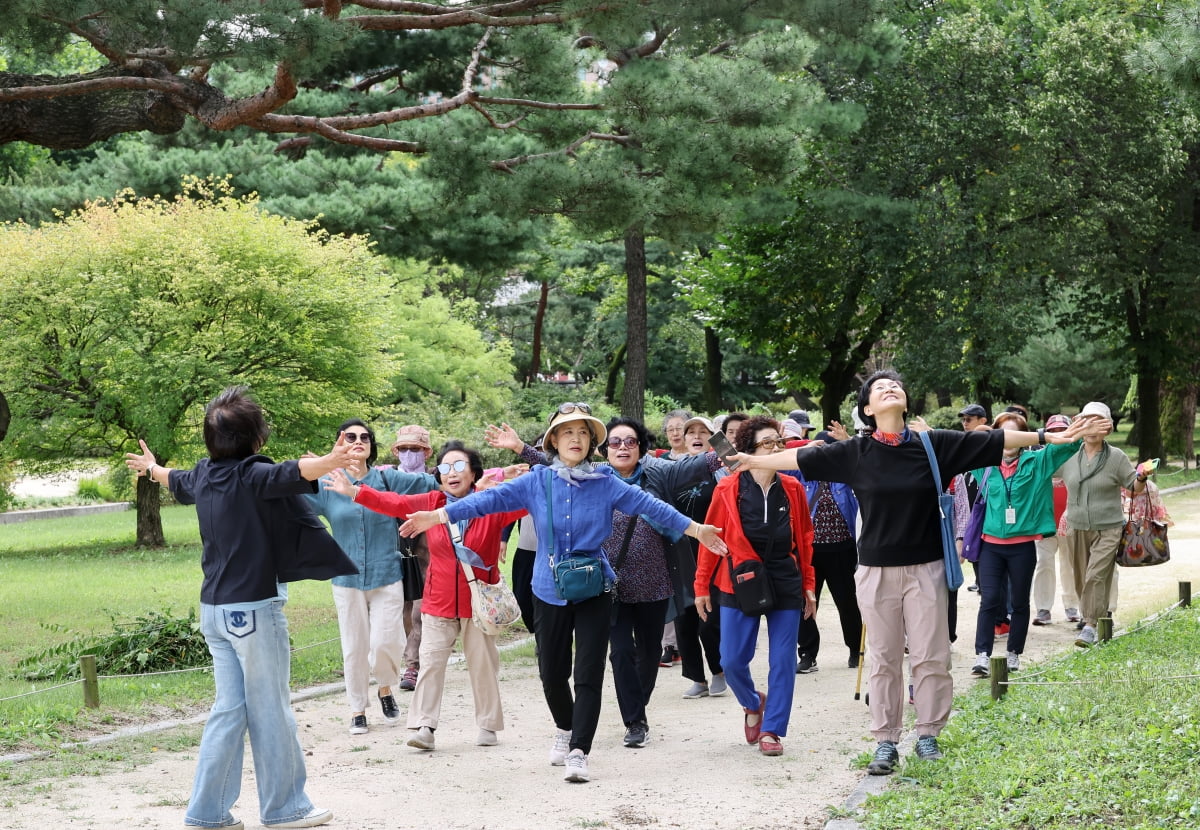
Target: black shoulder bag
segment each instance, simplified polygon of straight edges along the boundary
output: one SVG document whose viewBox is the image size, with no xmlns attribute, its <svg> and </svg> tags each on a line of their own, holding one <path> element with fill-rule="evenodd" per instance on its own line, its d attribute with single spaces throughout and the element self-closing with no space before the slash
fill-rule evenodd
<svg viewBox="0 0 1200 830">
<path fill-rule="evenodd" d="M 404 600 L 408 602 L 421 601 L 423 597 L 425 573 L 417 553 L 417 540 L 404 537 L 399 534 L 399 528 L 403 521 L 397 519 L 397 550 L 400 560 L 400 567 Z M 392 492 L 388 485 L 386 473 L 381 470 L 382 487 L 384 491 Z"/>
</svg>

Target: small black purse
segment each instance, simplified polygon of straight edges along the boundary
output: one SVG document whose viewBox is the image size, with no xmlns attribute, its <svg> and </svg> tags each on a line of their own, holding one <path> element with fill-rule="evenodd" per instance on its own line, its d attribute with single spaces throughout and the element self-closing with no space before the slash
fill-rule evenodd
<svg viewBox="0 0 1200 830">
<path fill-rule="evenodd" d="M 763 561 L 758 559 L 750 559 L 741 563 L 735 568 L 732 563 L 732 554 L 726 556 L 727 565 L 730 571 L 733 593 L 737 606 L 747 616 L 757 616 L 772 610 L 775 604 L 775 594 L 771 578 Z"/>
</svg>

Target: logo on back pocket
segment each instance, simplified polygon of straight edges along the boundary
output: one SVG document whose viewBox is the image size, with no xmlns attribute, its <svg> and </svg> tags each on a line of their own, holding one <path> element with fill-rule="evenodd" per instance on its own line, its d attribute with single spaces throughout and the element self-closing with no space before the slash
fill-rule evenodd
<svg viewBox="0 0 1200 830">
<path fill-rule="evenodd" d="M 256 611 L 223 610 L 225 626 L 227 633 L 234 637 L 242 638 L 255 633 L 257 626 Z"/>
</svg>

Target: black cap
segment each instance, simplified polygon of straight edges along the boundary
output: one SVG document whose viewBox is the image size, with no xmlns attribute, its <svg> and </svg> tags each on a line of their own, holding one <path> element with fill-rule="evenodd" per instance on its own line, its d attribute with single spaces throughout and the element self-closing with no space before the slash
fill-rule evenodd
<svg viewBox="0 0 1200 830">
<path fill-rule="evenodd" d="M 970 416 L 988 418 L 988 413 L 980 404 L 970 404 L 958 412 L 959 417 Z"/>
</svg>

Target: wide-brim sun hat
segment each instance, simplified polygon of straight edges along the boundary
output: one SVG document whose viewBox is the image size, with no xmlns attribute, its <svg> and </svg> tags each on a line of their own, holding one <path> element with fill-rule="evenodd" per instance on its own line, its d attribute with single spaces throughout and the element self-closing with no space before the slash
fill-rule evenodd
<svg viewBox="0 0 1200 830">
<path fill-rule="evenodd" d="M 607 435 L 607 430 L 603 422 L 591 415 L 588 405 L 580 403 L 564 403 L 551 415 L 548 427 L 543 439 L 543 444 L 549 447 L 551 433 L 561 425 L 576 421 L 582 421 L 586 423 L 592 433 L 597 445 L 603 443 Z M 570 411 L 563 412 L 564 408 Z"/>
</svg>

